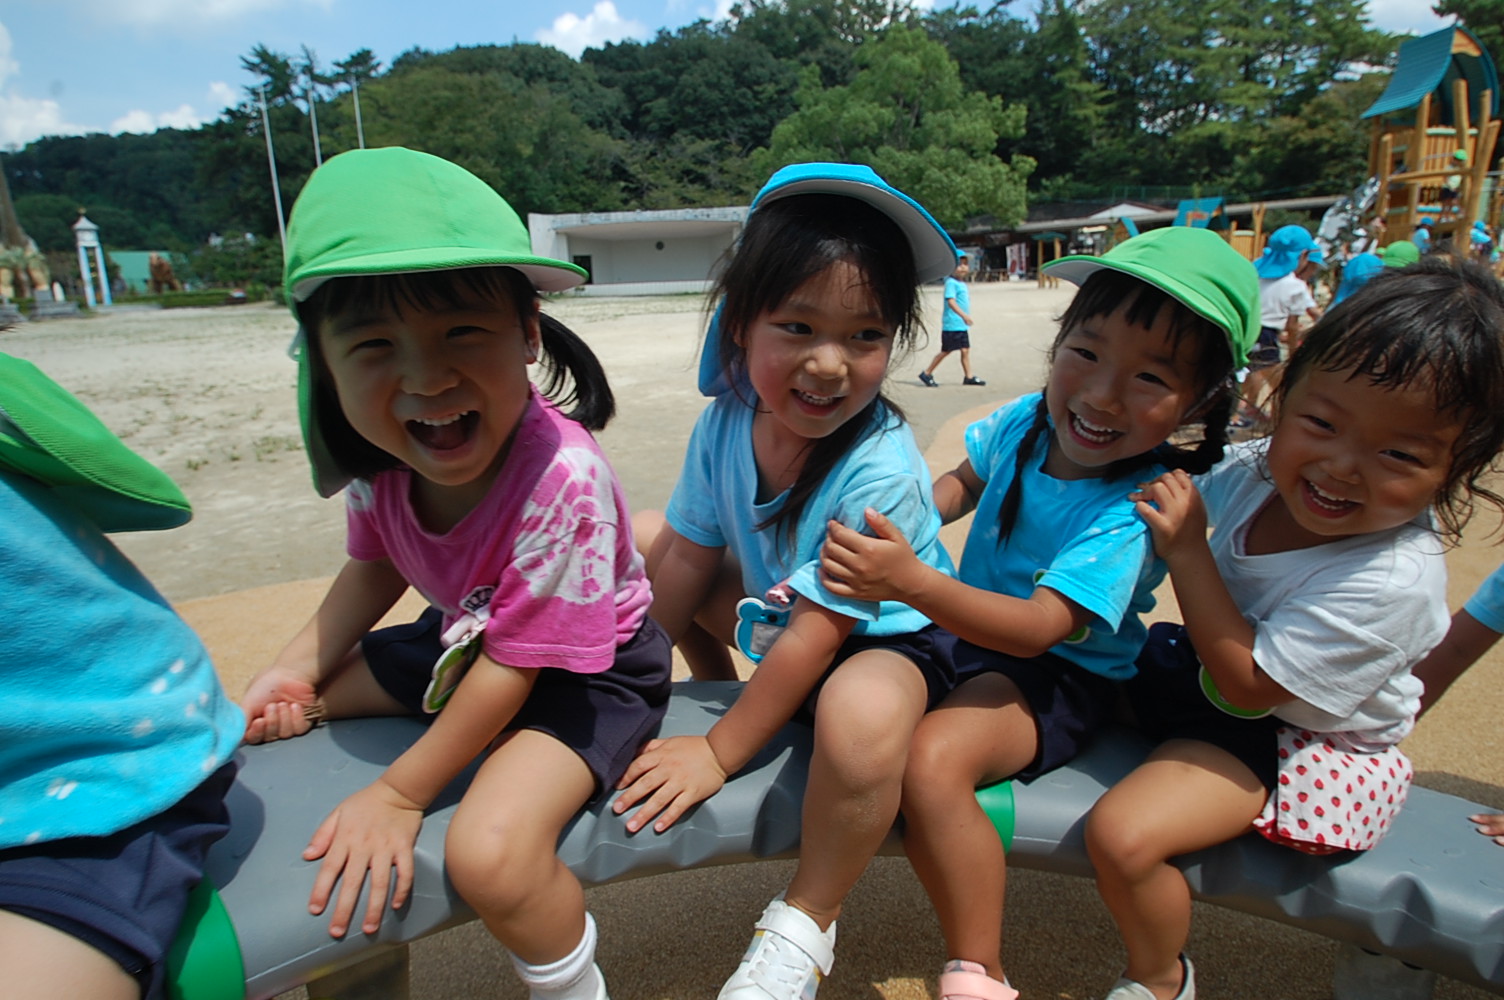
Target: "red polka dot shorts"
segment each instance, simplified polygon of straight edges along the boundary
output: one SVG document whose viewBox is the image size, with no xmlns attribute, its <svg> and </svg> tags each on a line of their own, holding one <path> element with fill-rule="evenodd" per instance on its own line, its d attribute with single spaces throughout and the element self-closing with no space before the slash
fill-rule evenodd
<svg viewBox="0 0 1504 1000">
<path fill-rule="evenodd" d="M 1342 733 L 1319 733 L 1282 726 L 1277 730 L 1280 760 L 1278 780 L 1254 826 L 1266 839 L 1312 854 L 1367 850 L 1377 845 L 1404 804 L 1414 774 L 1407 756 L 1393 745 L 1377 750 Z"/>
</svg>

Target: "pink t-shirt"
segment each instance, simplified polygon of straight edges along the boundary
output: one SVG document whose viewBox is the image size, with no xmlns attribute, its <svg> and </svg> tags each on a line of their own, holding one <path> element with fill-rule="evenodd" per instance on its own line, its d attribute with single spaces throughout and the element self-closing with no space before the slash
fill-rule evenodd
<svg viewBox="0 0 1504 1000">
<path fill-rule="evenodd" d="M 443 613 L 446 629 L 467 611 L 488 608 L 484 649 L 495 662 L 518 668 L 556 667 L 586 674 L 611 668 L 617 647 L 634 637 L 646 616 L 652 596 L 641 557 L 635 550 L 625 498 L 613 470 L 591 434 L 534 391 L 505 462 L 485 499 L 448 533 L 434 534 L 421 526 L 409 501 L 412 471 L 398 467 L 347 489 L 348 554 L 359 561 L 389 558 L 410 584 Z"/>
</svg>

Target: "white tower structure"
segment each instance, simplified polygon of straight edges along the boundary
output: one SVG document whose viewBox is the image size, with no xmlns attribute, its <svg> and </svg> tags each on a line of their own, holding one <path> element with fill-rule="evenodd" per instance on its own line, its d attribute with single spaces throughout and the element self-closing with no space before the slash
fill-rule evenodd
<svg viewBox="0 0 1504 1000">
<path fill-rule="evenodd" d="M 87 304 L 91 309 L 96 305 L 96 301 L 89 257 L 89 252 L 91 248 L 98 266 L 100 299 L 104 305 L 108 306 L 112 304 L 108 275 L 99 234 L 99 227 L 81 213 L 79 218 L 72 226 L 75 236 L 81 273 Z"/>
</svg>

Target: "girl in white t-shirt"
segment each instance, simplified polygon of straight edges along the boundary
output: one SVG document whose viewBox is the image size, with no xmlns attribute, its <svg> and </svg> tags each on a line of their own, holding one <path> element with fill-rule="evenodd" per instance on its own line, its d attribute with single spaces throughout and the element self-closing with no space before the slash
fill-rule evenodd
<svg viewBox="0 0 1504 1000">
<path fill-rule="evenodd" d="M 1277 391 L 1277 424 L 1269 440 L 1249 443 L 1199 480 L 1175 471 L 1143 486 L 1134 498 L 1167 565 L 1186 625 L 1156 625 L 1126 689 L 1139 723 L 1159 744 L 1147 761 L 1105 794 L 1087 819 L 1086 839 L 1101 893 L 1125 941 L 1129 964 L 1107 1000 L 1190 1000 L 1195 994 L 1192 967 L 1182 954 L 1191 916 L 1189 887 L 1169 859 L 1229 840 L 1252 828 L 1276 842 L 1314 853 L 1366 849 L 1376 843 L 1403 803 L 1412 772 L 1395 745 L 1412 727 L 1421 688 L 1410 669 L 1446 631 L 1444 547 L 1458 536 L 1476 498 L 1503 505 L 1480 481 L 1504 443 L 1504 297 L 1493 276 L 1469 262 L 1430 258 L 1410 268 L 1380 275 L 1323 318 L 1292 357 Z"/>
</svg>

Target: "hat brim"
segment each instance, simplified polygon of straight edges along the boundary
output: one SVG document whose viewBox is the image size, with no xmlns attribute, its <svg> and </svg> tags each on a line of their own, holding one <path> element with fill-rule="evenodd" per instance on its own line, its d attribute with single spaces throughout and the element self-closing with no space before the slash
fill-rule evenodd
<svg viewBox="0 0 1504 1000">
<path fill-rule="evenodd" d="M 383 276 L 490 266 L 510 267 L 523 273 L 538 290 L 546 292 L 564 291 L 578 286 L 587 279 L 589 273 L 576 265 L 543 257 L 475 253 L 474 248 L 425 248 L 420 251 L 407 250 L 380 253 L 346 259 L 326 268 L 309 268 L 290 289 L 294 302 L 305 302 L 324 282 L 341 277 Z"/>
<path fill-rule="evenodd" d="M 842 195 L 862 200 L 887 215 L 903 230 L 913 250 L 917 276 L 921 282 L 937 281 L 952 273 L 958 264 L 959 252 L 945 230 L 918 202 L 884 182 L 876 183 L 858 176 L 844 176 L 836 168 L 851 168 L 844 164 L 821 164 L 821 168 L 831 168 L 828 172 L 792 177 L 782 182 L 771 182 L 760 191 L 751 206 L 752 212 L 767 202 L 798 194 L 819 193 Z M 868 171 L 872 177 L 881 180 L 875 173 Z"/>
</svg>

